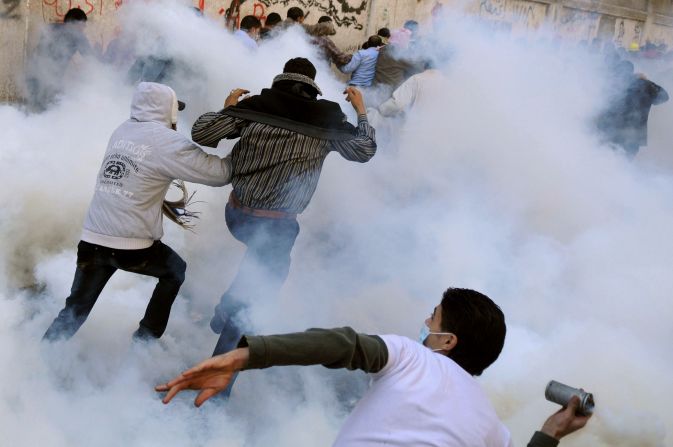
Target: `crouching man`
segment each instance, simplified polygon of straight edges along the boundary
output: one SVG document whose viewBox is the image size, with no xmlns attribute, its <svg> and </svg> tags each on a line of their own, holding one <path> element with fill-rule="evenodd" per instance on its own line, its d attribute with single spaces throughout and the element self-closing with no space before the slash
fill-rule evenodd
<svg viewBox="0 0 673 447">
<path fill-rule="evenodd" d="M 509 432 L 499 419 L 486 395 L 474 377 L 479 375 L 498 358 L 504 344 L 506 329 L 504 315 L 498 306 L 486 296 L 473 290 L 452 288 L 447 290 L 429 318 L 424 321 L 418 342 L 398 335 L 375 336 L 356 333 L 352 328 L 331 329 L 311 329 L 302 333 L 266 336 L 243 336 L 235 350 L 213 357 L 186 371 L 168 383 L 157 386 L 156 390 L 167 393 L 162 402 L 169 403 L 177 393 L 185 389 L 201 390 L 195 401 L 196 407 L 226 388 L 235 373 L 245 369 L 257 369 L 283 365 L 306 365 L 321 364 L 329 368 L 361 369 L 373 375 L 373 383 L 345 422 L 336 439 L 334 446 L 397 446 L 506 447 L 512 445 Z M 529 447 L 555 447 L 561 437 L 584 426 L 589 417 L 574 414 L 579 402 L 574 399 L 568 407 L 552 415 L 532 438 Z"/>
<path fill-rule="evenodd" d="M 184 280 L 186 264 L 176 252 L 160 241 L 163 234 L 162 207 L 165 196 L 172 182 L 177 179 L 214 186 L 223 186 L 231 181 L 231 164 L 228 158 L 222 158 L 206 153 L 196 144 L 176 131 L 178 109 L 184 108 L 171 88 L 163 84 L 144 82 L 137 86 L 132 101 L 130 118 L 119 126 L 111 136 L 98 176 L 94 194 L 83 227 L 81 240 L 78 246 L 77 265 L 70 296 L 66 300 L 65 305 L 44 335 L 45 340 L 67 339 L 76 333 L 88 316 L 105 285 L 117 269 L 159 278 L 134 338 L 159 338 L 166 329 L 172 304 Z"/>
</svg>

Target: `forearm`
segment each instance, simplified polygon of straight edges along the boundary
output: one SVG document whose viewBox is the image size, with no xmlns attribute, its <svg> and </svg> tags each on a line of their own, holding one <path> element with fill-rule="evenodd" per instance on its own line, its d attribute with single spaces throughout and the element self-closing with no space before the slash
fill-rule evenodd
<svg viewBox="0 0 673 447">
<path fill-rule="evenodd" d="M 221 112 L 209 112 L 200 116 L 194 124 L 192 128 L 192 139 L 197 143 L 203 146 L 216 147 L 221 139 L 239 137 L 239 128 L 242 122 L 241 120 L 227 115 Z"/>
<path fill-rule="evenodd" d="M 365 163 L 375 155 L 377 147 L 375 136 L 375 129 L 369 123 L 366 114 L 358 114 L 358 125 L 356 129 L 356 135 L 354 139 L 345 141 L 337 141 L 333 142 L 333 149 L 339 152 L 347 160 Z"/>
<path fill-rule="evenodd" d="M 353 72 L 357 69 L 361 62 L 361 58 L 358 53 L 356 53 L 352 55 L 351 59 L 347 64 L 340 66 L 336 67 L 343 73 L 348 74 Z"/>
<path fill-rule="evenodd" d="M 264 336 L 244 336 L 239 343 L 239 347 L 247 347 L 249 351 L 249 358 L 246 369 L 261 369 L 273 366 L 294 365 L 315 365 L 320 364 L 329 368 L 337 368 L 358 369 L 372 373 L 380 371 L 388 361 L 388 352 L 385 344 L 380 337 L 356 333 L 351 327 L 334 329 L 310 329 L 305 332 L 280 335 Z"/>
<path fill-rule="evenodd" d="M 336 52 L 332 54 L 331 58 L 335 65 L 338 66 L 345 65 L 349 63 L 350 62 L 352 58 L 352 54 L 343 53 L 343 52 L 337 50 Z"/>
<path fill-rule="evenodd" d="M 551 436 L 540 431 L 536 431 L 527 445 L 527 447 L 555 447 L 559 444 L 559 440 Z"/>
<path fill-rule="evenodd" d="M 221 158 L 215 155 L 208 154 L 198 147 L 194 149 L 182 152 L 175 159 L 168 162 L 168 176 L 181 179 L 189 182 L 203 184 L 211 186 L 223 186 L 231 182 L 232 168 L 230 157 Z"/>
<path fill-rule="evenodd" d="M 390 98 L 379 106 L 378 110 L 381 115 L 385 117 L 390 117 L 395 116 L 399 114 L 405 110 L 394 98 Z"/>
</svg>

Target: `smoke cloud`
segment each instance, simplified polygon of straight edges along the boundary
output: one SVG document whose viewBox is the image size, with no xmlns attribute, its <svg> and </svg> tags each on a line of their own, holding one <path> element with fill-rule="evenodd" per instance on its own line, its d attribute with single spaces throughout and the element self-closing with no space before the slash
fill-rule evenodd
<svg viewBox="0 0 673 447">
<path fill-rule="evenodd" d="M 519 446 L 559 407 L 543 400 L 546 381 L 554 379 L 594 392 L 598 409 L 585 430 L 562 441 L 564 446 L 670 446 L 673 361 L 667 341 L 673 337 L 671 296 L 673 239 L 667 233 L 673 226 L 673 159 L 663 149 L 672 136 L 665 119 L 673 113 L 667 103 L 652 110 L 650 146 L 631 163 L 621 154 L 601 145 L 592 122 L 608 101 L 609 72 L 600 59 L 571 48 L 554 49 L 538 35 L 524 41 L 493 32 L 463 17 L 446 17 L 439 36 L 451 46 L 431 55 L 442 62 L 445 81 L 428 101 L 378 128 L 379 153 L 363 166 L 329 155 L 313 203 L 302 216 L 290 274 L 279 299 L 251 302 L 249 318 L 258 334 L 348 325 L 366 333 L 397 333 L 413 337 L 448 286 L 475 288 L 489 295 L 503 308 L 510 329 L 501 358 L 479 378 Z M 367 384 L 367 375 L 321 368 L 278 368 L 241 374 L 229 402 L 213 402 L 194 410 L 189 394 L 164 407 L 152 387 L 211 354 L 216 338 L 207 325 L 213 308 L 235 274 L 244 249 L 225 229 L 224 206 L 230 189 L 190 185 L 202 215 L 193 234 L 166 222 L 164 240 L 188 262 L 187 279 L 173 308 L 167 332 L 156 345 L 132 346 L 130 337 L 144 311 L 155 280 L 118 271 L 109 282 L 87 322 L 71 341 L 44 346 L 39 340 L 67 297 L 74 270 L 79 232 L 109 135 L 127 117 L 132 88 L 122 82 L 127 73 L 83 58 L 76 76 L 64 83 L 63 99 L 44 113 L 27 115 L 13 106 L 0 106 L 0 119 L 4 124 L 0 174 L 8 186 L 0 222 L 0 365 L 0 430 L 7 445 L 76 446 L 262 446 L 312 446 L 329 444 Z M 198 114 L 219 109 L 231 88 L 242 87 L 255 92 L 267 87 L 289 57 L 307 56 L 318 65 L 317 81 L 327 99 L 338 100 L 354 122 L 354 112 L 342 98 L 343 85 L 296 29 L 250 52 L 217 23 L 198 17 L 181 4 L 125 5 L 121 19 L 126 31 L 141 30 L 139 54 L 160 48 L 183 66 L 173 86 L 187 106 L 177 128 L 187 135 Z M 233 143 L 224 141 L 213 153 L 226 155 Z"/>
</svg>

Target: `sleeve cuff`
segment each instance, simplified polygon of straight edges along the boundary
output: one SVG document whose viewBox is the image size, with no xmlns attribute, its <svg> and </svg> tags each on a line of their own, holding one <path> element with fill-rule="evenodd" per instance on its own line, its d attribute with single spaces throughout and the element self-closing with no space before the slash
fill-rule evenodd
<svg viewBox="0 0 673 447">
<path fill-rule="evenodd" d="M 532 437 L 530 443 L 529 441 L 528 447 L 555 447 L 559 445 L 559 440 L 540 431 L 536 431 Z"/>
<path fill-rule="evenodd" d="M 239 341 L 237 348 L 243 348 L 247 347 L 249 350 L 249 358 L 248 363 L 245 369 L 261 369 L 267 367 L 267 353 L 266 344 L 263 336 L 249 336 L 243 335 Z"/>
</svg>

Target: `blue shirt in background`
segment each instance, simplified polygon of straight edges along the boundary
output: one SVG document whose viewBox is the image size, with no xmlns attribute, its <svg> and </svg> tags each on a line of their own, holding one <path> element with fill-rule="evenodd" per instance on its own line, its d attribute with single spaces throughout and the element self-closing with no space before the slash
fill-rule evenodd
<svg viewBox="0 0 673 447">
<path fill-rule="evenodd" d="M 365 87 L 371 86 L 374 78 L 379 50 L 375 47 L 357 51 L 353 56 L 351 60 L 348 64 L 338 67 L 341 72 L 346 73 L 352 73 L 351 79 L 348 84 L 351 85 Z"/>
</svg>

